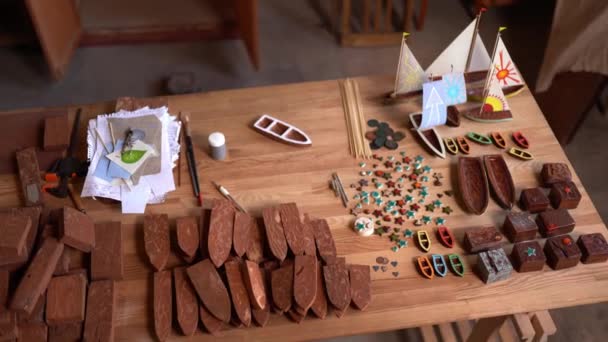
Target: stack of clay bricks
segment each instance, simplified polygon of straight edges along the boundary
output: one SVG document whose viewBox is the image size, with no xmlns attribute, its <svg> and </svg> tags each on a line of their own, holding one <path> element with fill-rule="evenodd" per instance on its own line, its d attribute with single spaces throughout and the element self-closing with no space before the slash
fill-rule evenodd
<svg viewBox="0 0 608 342">
<path fill-rule="evenodd" d="M 115 281 L 123 278 L 123 269 L 121 227 L 120 223 L 108 223 L 95 225 L 90 217 L 75 209 L 67 207 L 54 210 L 38 207 L 0 209 L 0 340 L 39 341 L 113 341 L 114 312 L 116 305 Z"/>
<path fill-rule="evenodd" d="M 351 305 L 360 310 L 365 309 L 371 301 L 371 282 L 369 265 L 347 265 L 344 258 L 337 257 L 336 248 L 327 222 L 322 219 L 311 219 L 307 215 L 302 218 L 295 203 L 289 203 L 263 209 L 261 219 L 256 219 L 248 214 L 238 211 L 227 201 L 216 201 L 210 210 L 203 210 L 200 220 L 192 217 L 177 218 L 175 222 L 176 245 L 174 249 L 186 265 L 167 270 L 167 263 L 171 250 L 171 232 L 168 216 L 163 214 L 146 215 L 144 221 L 145 251 L 154 270 L 154 322 L 156 337 L 163 342 L 171 336 L 174 306 L 181 334 L 195 335 L 200 321 L 206 331 L 215 335 L 228 328 L 248 327 L 253 323 L 264 327 L 271 319 L 272 313 L 285 315 L 299 324 L 311 313 L 321 319 L 326 318 L 329 308 L 333 307 L 337 316 L 341 317 Z"/>
</svg>

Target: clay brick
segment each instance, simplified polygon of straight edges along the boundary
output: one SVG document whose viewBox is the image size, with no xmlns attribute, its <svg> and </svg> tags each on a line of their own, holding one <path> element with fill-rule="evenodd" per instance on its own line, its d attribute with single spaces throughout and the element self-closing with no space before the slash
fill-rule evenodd
<svg viewBox="0 0 608 342">
<path fill-rule="evenodd" d="M 45 323 L 39 322 L 18 322 L 19 337 L 18 341 L 23 342 L 42 342 L 47 341 L 48 335 L 48 327 Z"/>
<path fill-rule="evenodd" d="M 70 323 L 82 322 L 85 317 L 85 308 L 87 281 L 86 276 L 81 273 L 77 274 L 67 275 L 52 278 L 49 284 L 47 292 L 46 315 L 46 322 L 50 325 L 56 325 Z"/>
<path fill-rule="evenodd" d="M 199 245 L 200 234 L 197 221 L 195 217 L 184 217 L 176 219 L 176 229 L 177 239 L 178 245 L 181 251 L 185 254 L 185 258 L 188 263 L 192 262 L 197 252 Z"/>
<path fill-rule="evenodd" d="M 10 311 L 5 311 L 0 314 L 0 341 L 14 341 L 18 337 L 17 320 L 17 313 Z"/>
<path fill-rule="evenodd" d="M 154 273 L 154 325 L 157 338 L 161 341 L 167 340 L 171 332 L 172 320 L 172 310 L 173 306 L 172 301 L 172 280 L 171 271 L 160 271 Z"/>
<path fill-rule="evenodd" d="M 12 215 L 9 213 L 0 213 L 0 227 L 2 227 L 0 237 L 0 255 L 17 255 L 21 252 L 28 253 L 26 246 L 26 240 L 31 228 L 31 220 L 28 216 L 22 215 Z"/>
<path fill-rule="evenodd" d="M 40 175 L 40 170 L 36 153 L 36 149 L 32 147 L 16 152 L 16 156 L 19 173 L 19 177 L 21 182 L 22 190 L 26 206 L 32 206 L 41 205 L 43 200 L 41 191 L 42 181 Z"/>
<path fill-rule="evenodd" d="M 75 209 L 67 207 L 63 207 L 62 218 L 59 225 L 59 236 L 61 241 L 67 245 L 87 253 L 91 252 L 91 251 L 95 245 L 95 233 L 93 220 L 87 215 Z"/>
<path fill-rule="evenodd" d="M 95 246 L 91 254 L 91 280 L 122 280 L 124 275 L 124 269 L 121 222 L 108 222 L 95 225 Z"/>
<path fill-rule="evenodd" d="M 110 342 L 114 340 L 114 322 L 117 297 L 114 281 L 111 280 L 91 281 L 88 291 L 88 295 L 86 311 L 86 319 L 84 325 L 84 335 L 83 337 L 85 341 Z"/>
<path fill-rule="evenodd" d="M 175 296 L 177 316 L 177 320 L 184 335 L 189 336 L 193 335 L 197 328 L 199 316 L 199 302 L 195 291 L 189 280 L 185 267 L 178 267 L 173 269 L 173 273 L 175 290 Z"/>
<path fill-rule="evenodd" d="M 49 326 L 48 333 L 48 342 L 78 342 L 82 341 L 82 336 L 83 326 L 82 321 L 78 323 L 63 324 L 55 326 Z"/>
<path fill-rule="evenodd" d="M 43 241 L 41 248 L 36 253 L 26 271 L 13 295 L 10 306 L 10 309 L 31 314 L 39 298 L 47 287 L 51 279 L 52 274 L 63 251 L 65 245 L 53 238 L 48 238 Z"/>
<path fill-rule="evenodd" d="M 45 118 L 44 127 L 44 136 L 43 147 L 45 151 L 63 150 L 67 148 L 69 144 L 69 140 L 70 128 L 68 122 L 68 115 L 62 115 L 58 116 L 49 117 Z"/>
<path fill-rule="evenodd" d="M 150 214 L 144 216 L 144 236 L 145 250 L 152 265 L 157 271 L 163 270 L 167 262 L 170 251 L 170 235 L 168 217 L 166 214 L 156 215 L 158 214 Z"/>
</svg>

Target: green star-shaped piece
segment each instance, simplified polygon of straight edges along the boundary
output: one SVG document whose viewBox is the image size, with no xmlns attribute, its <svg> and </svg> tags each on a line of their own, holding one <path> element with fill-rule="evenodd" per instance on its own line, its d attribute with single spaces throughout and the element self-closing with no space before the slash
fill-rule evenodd
<svg viewBox="0 0 608 342">
<path fill-rule="evenodd" d="M 396 246 L 394 246 L 390 249 L 394 252 L 398 252 L 399 250 L 400 249 Z"/>
<path fill-rule="evenodd" d="M 427 165 L 423 167 L 423 171 L 427 173 L 430 173 L 432 169 L 430 166 Z"/>
<path fill-rule="evenodd" d="M 438 208 L 442 206 L 442 202 L 439 200 L 435 200 L 433 203 L 435 207 L 439 207 Z"/>
<path fill-rule="evenodd" d="M 415 173 L 417 175 L 421 175 L 423 173 L 422 169 L 421 169 L 417 167 L 416 166 L 420 166 L 417 164 L 415 164 L 415 167 L 417 168 L 412 172 Z"/>
<path fill-rule="evenodd" d="M 393 217 L 398 217 L 400 216 L 398 211 L 397 210 L 393 210 L 392 212 L 391 210 L 391 215 L 395 216 Z"/>
<path fill-rule="evenodd" d="M 380 198 L 380 193 L 376 191 L 372 191 L 374 192 L 371 192 L 371 196 L 374 198 Z"/>
<path fill-rule="evenodd" d="M 428 204 L 425 206 L 426 210 L 426 211 L 433 212 L 435 209 L 435 205 L 431 203 L 432 204 Z"/>
<path fill-rule="evenodd" d="M 445 206 L 447 207 L 443 207 L 442 210 L 443 213 L 450 215 L 453 211 L 450 206 Z"/>
<path fill-rule="evenodd" d="M 412 203 L 414 199 L 411 195 L 406 195 L 404 198 L 405 202 L 408 203 Z"/>
<path fill-rule="evenodd" d="M 419 155 L 415 157 L 415 161 L 420 162 L 421 162 L 425 159 L 420 155 Z"/>
<path fill-rule="evenodd" d="M 362 198 L 370 196 L 368 195 L 370 194 L 366 191 L 362 191 L 361 190 L 360 195 Z"/>
<path fill-rule="evenodd" d="M 408 171 L 412 168 L 408 165 L 405 166 L 405 171 Z"/>
<path fill-rule="evenodd" d="M 385 172 L 382 177 L 386 179 L 387 180 L 391 179 L 392 177 L 391 173 L 387 172 Z"/>
<path fill-rule="evenodd" d="M 446 219 L 439 217 L 435 219 L 435 223 L 438 225 L 444 225 L 446 223 Z"/>
<path fill-rule="evenodd" d="M 380 236 L 382 236 L 383 232 L 382 228 L 375 228 L 374 230 L 374 234 Z"/>
<path fill-rule="evenodd" d="M 384 186 L 385 185 L 379 182 L 377 182 L 376 181 L 375 186 L 377 189 L 382 189 Z"/>
<path fill-rule="evenodd" d="M 403 248 L 408 246 L 408 241 L 404 240 L 398 240 L 398 244 L 399 248 Z"/>
<path fill-rule="evenodd" d="M 401 183 L 402 182 L 404 181 L 404 178 L 402 177 L 400 177 L 396 180 Z"/>
<path fill-rule="evenodd" d="M 366 163 L 362 162 L 361 163 L 360 161 L 359 166 L 362 168 L 366 166 Z"/>
<path fill-rule="evenodd" d="M 394 169 L 396 173 L 397 172 L 402 172 L 403 170 L 404 169 L 400 166 L 398 166 Z"/>
<path fill-rule="evenodd" d="M 528 247 L 526 252 L 528 257 L 535 256 L 536 256 L 536 249 L 532 247 Z"/>
<path fill-rule="evenodd" d="M 397 203 L 393 200 L 389 200 L 387 203 L 388 206 L 394 207 L 396 204 Z"/>
<path fill-rule="evenodd" d="M 383 200 L 380 198 L 378 198 L 375 200 L 375 204 L 379 206 L 383 204 Z"/>
<path fill-rule="evenodd" d="M 405 233 L 404 231 L 404 236 L 407 238 L 412 238 L 414 233 L 411 229 L 406 229 Z"/>
<path fill-rule="evenodd" d="M 420 178 L 422 182 L 428 182 L 429 180 L 428 176 L 424 176 Z"/>
<path fill-rule="evenodd" d="M 410 219 L 415 217 L 415 212 L 411 210 L 410 210 L 406 212 L 406 216 L 409 220 Z"/>
<path fill-rule="evenodd" d="M 390 241 L 395 242 L 399 241 L 399 237 L 397 233 L 392 233 L 389 237 Z"/>
<path fill-rule="evenodd" d="M 426 225 L 427 224 L 431 223 L 432 221 L 431 217 L 429 216 L 423 216 L 422 219 L 422 223 Z"/>
<path fill-rule="evenodd" d="M 427 190 L 423 190 L 419 192 L 419 195 L 423 197 L 429 196 L 428 195 L 428 194 Z"/>
<path fill-rule="evenodd" d="M 406 153 L 405 151 L 401 151 L 400 154 L 402 157 L 405 157 Z"/>
<path fill-rule="evenodd" d="M 353 199 L 358 200 L 356 199 L 360 199 L 360 195 L 359 194 L 355 194 L 353 197 Z"/>
<path fill-rule="evenodd" d="M 357 223 L 355 226 L 355 227 L 357 231 L 361 231 L 361 230 L 365 229 L 365 224 L 361 223 Z"/>
<path fill-rule="evenodd" d="M 364 199 L 363 197 L 362 203 L 366 204 L 370 204 L 370 200 L 369 197 L 365 197 Z"/>
</svg>

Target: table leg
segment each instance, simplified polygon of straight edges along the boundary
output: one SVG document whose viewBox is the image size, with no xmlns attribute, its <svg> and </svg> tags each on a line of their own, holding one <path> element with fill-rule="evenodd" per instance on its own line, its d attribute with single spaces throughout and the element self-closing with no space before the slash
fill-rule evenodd
<svg viewBox="0 0 608 342">
<path fill-rule="evenodd" d="M 484 318 L 477 321 L 472 331 L 467 340 L 467 342 L 484 342 L 488 340 L 494 333 L 498 331 L 505 321 L 509 316 L 497 316 L 499 317 Z"/>
</svg>

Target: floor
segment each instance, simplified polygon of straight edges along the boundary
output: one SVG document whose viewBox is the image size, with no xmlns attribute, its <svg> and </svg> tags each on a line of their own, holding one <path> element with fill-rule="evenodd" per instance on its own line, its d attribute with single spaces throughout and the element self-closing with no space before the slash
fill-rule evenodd
<svg viewBox="0 0 608 342">
<path fill-rule="evenodd" d="M 318 2 L 303 0 L 295 1 L 265 0 L 260 2 L 261 70 L 256 72 L 250 64 L 244 47 L 237 41 L 130 46 L 78 48 L 65 78 L 57 83 L 51 82 L 39 50 L 32 48 L 0 48 L 0 64 L 3 68 L 0 78 L 0 110 L 57 105 L 86 103 L 114 99 L 120 96 L 151 96 L 163 94 L 163 80 L 173 72 L 188 71 L 196 75 L 202 91 L 328 79 L 371 74 L 394 73 L 399 47 L 367 48 L 340 48 L 326 28 L 326 23 L 311 4 Z M 536 78 L 535 71 L 542 60 L 542 49 L 536 42 L 547 34 L 551 17 L 543 5 L 552 2 L 547 0 L 534 1 L 540 7 L 492 10 L 484 15 L 481 32 L 487 47 L 492 47 L 496 26 L 505 24 L 510 28 L 503 36 L 529 85 L 533 85 Z M 608 129 L 608 118 L 595 110 L 588 118 L 566 151 L 604 220 L 608 219 L 608 185 L 604 173 L 608 166 L 608 153 L 604 146 L 605 133 Z M 470 21 L 458 0 L 430 1 L 425 31 L 413 32 L 409 44 L 422 65 L 426 66 Z M 608 303 L 550 311 L 558 327 L 558 333 L 549 341 L 605 341 L 608 334 Z M 335 339 L 330 341 L 417 341 L 421 338 L 414 329 Z"/>
</svg>

